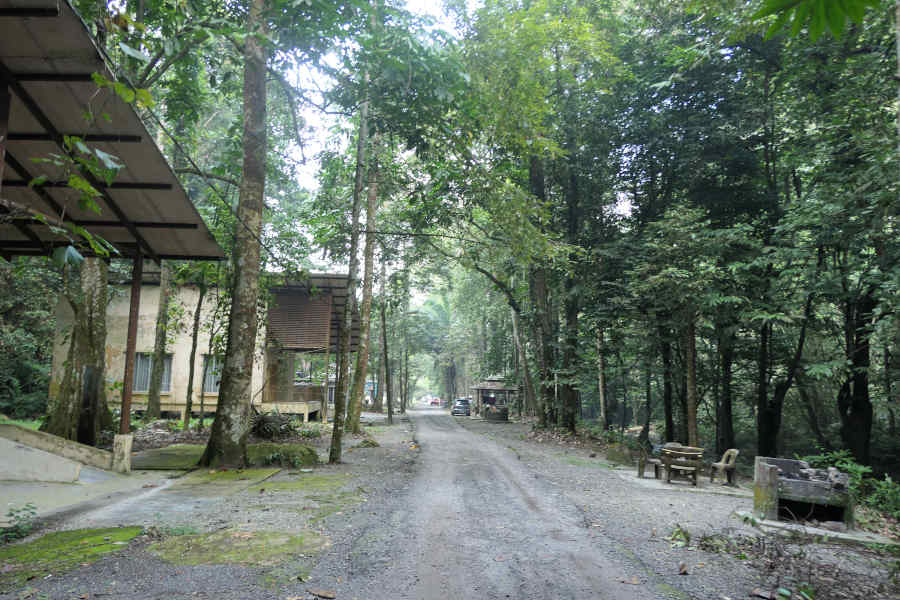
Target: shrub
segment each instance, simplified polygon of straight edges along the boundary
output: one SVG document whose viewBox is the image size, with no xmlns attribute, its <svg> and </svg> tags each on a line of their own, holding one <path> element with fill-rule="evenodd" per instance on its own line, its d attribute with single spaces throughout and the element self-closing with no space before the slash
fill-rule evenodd
<svg viewBox="0 0 900 600">
<path fill-rule="evenodd" d="M 10 525 L 0 529 L 0 542 L 5 543 L 26 537 L 35 528 L 36 508 L 32 503 L 27 503 L 21 508 L 11 508 L 7 511 L 6 516 L 10 521 Z"/>
</svg>

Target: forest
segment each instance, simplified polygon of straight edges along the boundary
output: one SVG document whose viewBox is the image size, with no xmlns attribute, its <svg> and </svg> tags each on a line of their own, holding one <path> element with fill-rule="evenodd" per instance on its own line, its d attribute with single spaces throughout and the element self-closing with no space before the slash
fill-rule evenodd
<svg viewBox="0 0 900 600">
<path fill-rule="evenodd" d="M 170 281 L 199 283 L 219 305 L 216 344 L 225 361 L 219 406 L 205 462 L 239 462 L 246 434 L 252 344 L 235 332 L 256 330 L 269 285 L 321 270 L 347 272 L 362 322 L 360 353 L 338 356 L 332 460 L 340 460 L 340 431 L 357 427 L 364 380 L 385 378 L 389 403 L 405 406 L 419 390 L 453 399 L 487 376 L 500 375 L 521 389 L 518 411 L 540 427 L 608 436 L 639 426 L 641 440 L 680 441 L 718 454 L 737 447 L 745 457 L 834 453 L 896 478 L 900 461 L 900 313 L 898 46 L 900 5 L 886 0 L 677 0 L 445 0 L 443 17 L 393 0 L 122 0 L 75 0 L 74 4 L 125 82 L 116 92 L 132 100 L 229 259 L 220 263 L 165 261 Z M 62 295 L 80 299 L 86 312 L 105 309 L 88 288 L 127 279 L 131 266 L 102 245 L 73 243 L 73 253 L 0 259 L 0 413 L 17 418 L 48 417 L 45 427 L 71 435 L 71 393 L 48 394 L 55 307 Z M 122 374 L 106 372 L 109 404 L 116 407 Z M 173 323 L 190 328 L 194 307 L 175 307 Z"/>
</svg>

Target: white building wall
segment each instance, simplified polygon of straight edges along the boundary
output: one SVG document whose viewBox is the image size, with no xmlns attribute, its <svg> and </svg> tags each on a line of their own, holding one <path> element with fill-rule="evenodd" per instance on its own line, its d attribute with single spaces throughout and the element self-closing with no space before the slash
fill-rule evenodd
<svg viewBox="0 0 900 600">
<path fill-rule="evenodd" d="M 180 317 L 174 324 L 170 319 L 167 352 L 172 355 L 172 368 L 169 392 L 161 394 L 161 410 L 183 412 L 186 401 L 193 318 L 199 293 L 197 286 L 188 285 L 174 288 L 169 302 L 180 304 Z M 107 312 L 106 368 L 107 396 L 110 408 L 121 407 L 121 387 L 124 376 L 125 355 L 130 297 L 130 286 L 110 286 L 110 300 Z M 155 340 L 155 329 L 160 290 L 158 285 L 146 284 L 142 286 L 136 345 L 136 353 L 152 353 Z M 57 390 L 61 381 L 63 364 L 66 359 L 73 312 L 67 302 L 61 298 L 56 310 L 58 327 L 55 341 L 51 383 L 51 395 Z M 208 351 L 210 332 L 209 326 L 215 304 L 215 290 L 208 290 L 205 297 L 196 357 L 193 390 L 192 411 L 199 412 L 202 388 L 203 358 Z M 253 404 L 261 404 L 264 378 L 264 358 L 265 322 L 261 319 L 251 384 Z M 204 397 L 204 411 L 213 412 L 216 407 L 217 394 L 206 393 Z M 146 408 L 147 394 L 134 392 L 132 403 L 134 409 Z M 226 315 L 220 324 L 223 333 L 228 321 Z"/>
</svg>

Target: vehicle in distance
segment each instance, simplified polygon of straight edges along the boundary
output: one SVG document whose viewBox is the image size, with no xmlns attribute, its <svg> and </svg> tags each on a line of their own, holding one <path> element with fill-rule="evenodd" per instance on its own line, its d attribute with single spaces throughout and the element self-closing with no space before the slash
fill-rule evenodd
<svg viewBox="0 0 900 600">
<path fill-rule="evenodd" d="M 431 399 L 430 404 L 432 406 L 440 406 L 441 404 L 440 398 L 436 397 Z"/>
<path fill-rule="evenodd" d="M 455 401 L 451 410 L 451 415 L 461 415 L 470 416 L 470 400 L 467 398 L 457 398 Z"/>
</svg>

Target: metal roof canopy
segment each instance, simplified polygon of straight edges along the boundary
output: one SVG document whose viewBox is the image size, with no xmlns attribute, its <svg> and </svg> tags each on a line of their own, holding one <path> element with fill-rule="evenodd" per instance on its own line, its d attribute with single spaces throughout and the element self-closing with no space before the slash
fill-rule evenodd
<svg viewBox="0 0 900 600">
<path fill-rule="evenodd" d="M 135 110 L 109 88 L 99 88 L 90 77 L 96 72 L 112 82 L 116 79 L 93 40 L 88 28 L 66 0 L 0 0 L 0 155 L 5 144 L 5 164 L 0 163 L 0 216 L 0 256 L 49 254 L 55 246 L 68 245 L 70 241 L 28 213 L 32 211 L 79 226 L 113 244 L 123 257 L 141 255 L 153 259 L 223 259 L 224 255 Z M 99 214 L 78 207 L 78 194 L 66 185 L 70 173 L 52 163 L 33 161 L 53 154 L 66 155 L 62 140 L 65 135 L 79 136 L 90 149 L 96 148 L 117 158 L 123 166 L 110 186 L 85 171 L 79 173 L 102 194 L 96 201 L 103 211 Z M 44 185 L 29 187 L 29 182 L 38 175 L 48 178 Z M 3 112 L 4 97 L 9 97 L 8 120 Z M 4 120 L 8 123 L 8 136 L 3 138 Z"/>
<path fill-rule="evenodd" d="M 271 288 L 272 299 L 268 313 L 268 333 L 285 350 L 298 352 L 321 353 L 328 352 L 337 354 L 339 338 L 344 316 L 344 308 L 348 299 L 347 274 L 311 274 L 307 280 L 300 282 L 290 282 L 284 285 Z M 356 352 L 358 348 L 360 320 L 359 314 L 354 311 L 350 352 Z"/>
</svg>

